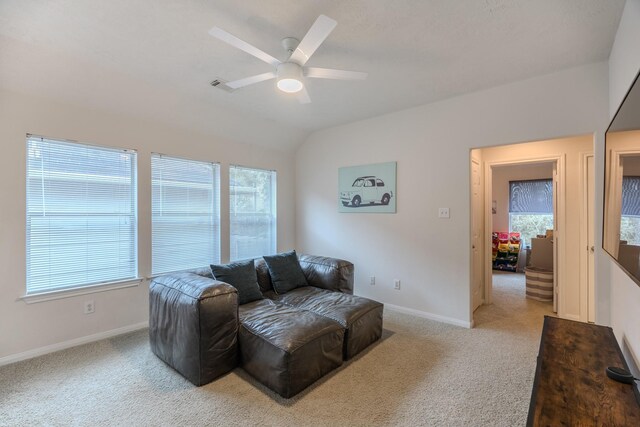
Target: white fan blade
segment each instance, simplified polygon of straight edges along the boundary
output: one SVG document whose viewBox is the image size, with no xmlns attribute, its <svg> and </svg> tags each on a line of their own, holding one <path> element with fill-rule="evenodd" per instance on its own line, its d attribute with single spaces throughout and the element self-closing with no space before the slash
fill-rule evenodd
<svg viewBox="0 0 640 427">
<path fill-rule="evenodd" d="M 350 71 L 331 69 L 311 67 L 304 68 L 304 74 L 306 77 L 315 78 L 333 79 L 344 80 L 359 80 L 366 79 L 369 73 L 362 72 Z"/>
<path fill-rule="evenodd" d="M 272 79 L 276 77 L 276 72 L 269 72 L 257 75 L 256 75 L 226 83 L 227 86 L 233 89 L 237 89 L 253 84 Z"/>
<path fill-rule="evenodd" d="M 330 34 L 337 24 L 336 21 L 324 15 L 320 15 L 311 27 L 289 59 L 289 61 L 295 62 L 302 66 L 304 65 L 320 45 Z"/>
<path fill-rule="evenodd" d="M 300 104 L 307 104 L 311 103 L 311 100 L 307 91 L 305 87 L 302 87 L 304 88 L 297 93 L 297 98 Z"/>
<path fill-rule="evenodd" d="M 276 67 L 282 62 L 277 59 L 257 48 L 218 27 L 213 27 L 209 32 L 209 34 L 237 48 L 242 50 L 259 59 L 275 67 Z"/>
</svg>

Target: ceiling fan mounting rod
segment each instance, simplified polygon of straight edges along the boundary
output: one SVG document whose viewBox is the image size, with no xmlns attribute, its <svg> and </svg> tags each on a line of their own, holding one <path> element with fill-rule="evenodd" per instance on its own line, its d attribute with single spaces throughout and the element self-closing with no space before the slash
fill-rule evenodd
<svg viewBox="0 0 640 427">
<path fill-rule="evenodd" d="M 281 43 L 283 47 L 290 55 L 295 51 L 299 44 L 299 40 L 293 37 L 285 37 L 287 38 L 282 39 Z"/>
</svg>

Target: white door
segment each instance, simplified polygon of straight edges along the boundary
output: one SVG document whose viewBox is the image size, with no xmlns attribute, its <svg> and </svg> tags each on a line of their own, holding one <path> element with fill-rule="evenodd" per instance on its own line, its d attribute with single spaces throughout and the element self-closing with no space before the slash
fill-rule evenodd
<svg viewBox="0 0 640 427">
<path fill-rule="evenodd" d="M 553 228 L 554 226 L 553 235 L 553 312 L 557 313 L 558 309 L 558 269 L 559 265 L 558 260 L 558 223 L 557 219 L 558 191 L 558 184 L 557 163 L 554 163 L 553 168 Z"/>
<path fill-rule="evenodd" d="M 587 273 L 588 299 L 587 318 L 588 322 L 595 322 L 595 275 L 594 266 L 595 262 L 594 247 L 594 212 L 595 200 L 594 187 L 595 183 L 594 156 L 588 156 L 587 159 L 587 246 L 586 250 L 588 251 L 587 258 Z"/>
<path fill-rule="evenodd" d="M 484 286 L 483 275 L 483 262 L 480 249 L 482 244 L 482 215 L 483 213 L 480 194 L 481 186 L 480 164 L 477 160 L 472 159 L 471 171 L 472 207 L 472 261 L 473 265 L 472 269 L 473 273 L 473 310 L 475 311 L 483 302 L 483 290 Z"/>
</svg>

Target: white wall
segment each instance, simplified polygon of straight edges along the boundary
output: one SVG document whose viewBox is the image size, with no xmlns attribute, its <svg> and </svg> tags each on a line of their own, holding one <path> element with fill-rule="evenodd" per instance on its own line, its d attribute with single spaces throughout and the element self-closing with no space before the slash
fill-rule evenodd
<svg viewBox="0 0 640 427">
<path fill-rule="evenodd" d="M 601 250 L 601 255 L 602 274 L 598 274 L 598 279 L 610 283 L 611 319 L 611 325 L 627 356 L 635 357 L 635 363 L 640 366 L 640 286 L 637 285 Z M 627 0 L 623 14 L 609 60 L 610 111 L 612 118 L 640 68 L 640 24 L 640 0 Z M 601 151 L 604 152 L 604 144 Z"/>
<path fill-rule="evenodd" d="M 163 123 L 142 121 L 97 111 L 79 108 L 8 92 L 0 92 L 0 137 L 3 153 L 0 157 L 0 199 L 2 203 L 0 211 L 0 258 L 2 265 L 2 280 L 0 298 L 0 365 L 24 356 L 37 353 L 37 349 L 118 329 L 139 326 L 148 320 L 148 285 L 146 281 L 136 287 L 26 305 L 19 297 L 25 294 L 25 134 L 30 133 L 55 138 L 71 139 L 98 145 L 122 147 L 138 150 L 139 234 L 139 276 L 149 276 L 151 266 L 150 251 L 150 152 L 155 152 L 221 163 L 222 259 L 227 262 L 229 256 L 228 239 L 229 234 L 228 207 L 228 165 L 235 164 L 277 170 L 278 220 L 278 249 L 283 250 L 293 248 L 295 227 L 294 206 L 294 156 L 292 152 L 273 151 L 201 134 L 171 128 Z M 83 302 L 89 299 L 95 300 L 95 314 L 83 315 Z"/>
<path fill-rule="evenodd" d="M 624 176 L 640 176 L 640 156 L 633 156 L 631 157 L 627 157 L 623 158 L 623 170 Z M 640 132 L 637 132 L 636 143 L 635 147 L 636 149 L 640 147 Z"/>
<path fill-rule="evenodd" d="M 553 163 L 536 163 L 534 164 L 525 164 L 494 167 L 492 177 L 492 200 L 496 200 L 496 214 L 492 214 L 493 231 L 509 231 L 509 181 L 526 180 L 551 179 L 553 171 Z"/>
<path fill-rule="evenodd" d="M 607 63 L 597 63 L 535 78 L 314 133 L 296 152 L 296 171 L 297 247 L 305 252 L 337 256 L 352 260 L 356 270 L 355 293 L 460 324 L 469 325 L 471 321 L 469 294 L 470 276 L 470 231 L 469 152 L 472 148 L 587 134 L 605 129 L 608 109 Z M 397 214 L 338 214 L 337 209 L 337 174 L 339 166 L 398 161 Z M 451 219 L 441 219 L 437 217 L 437 207 L 450 207 Z M 402 279 L 402 288 L 399 292 L 392 288 L 394 278 Z M 375 287 L 368 284 L 371 275 L 378 277 Z"/>
<path fill-rule="evenodd" d="M 627 0 L 612 49 L 609 60 L 609 109 L 611 117 L 615 114 L 619 106 L 630 87 L 640 68 L 640 50 L 637 45 L 640 41 L 640 0 Z"/>
</svg>

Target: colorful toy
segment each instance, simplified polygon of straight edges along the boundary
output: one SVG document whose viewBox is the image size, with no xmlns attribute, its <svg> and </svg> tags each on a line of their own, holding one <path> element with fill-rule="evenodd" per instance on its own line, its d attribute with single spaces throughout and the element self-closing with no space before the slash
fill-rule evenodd
<svg viewBox="0 0 640 427">
<path fill-rule="evenodd" d="M 516 271 L 520 249 L 520 244 L 521 240 L 519 232 L 492 232 L 492 268 L 497 270 L 512 271 Z"/>
</svg>

